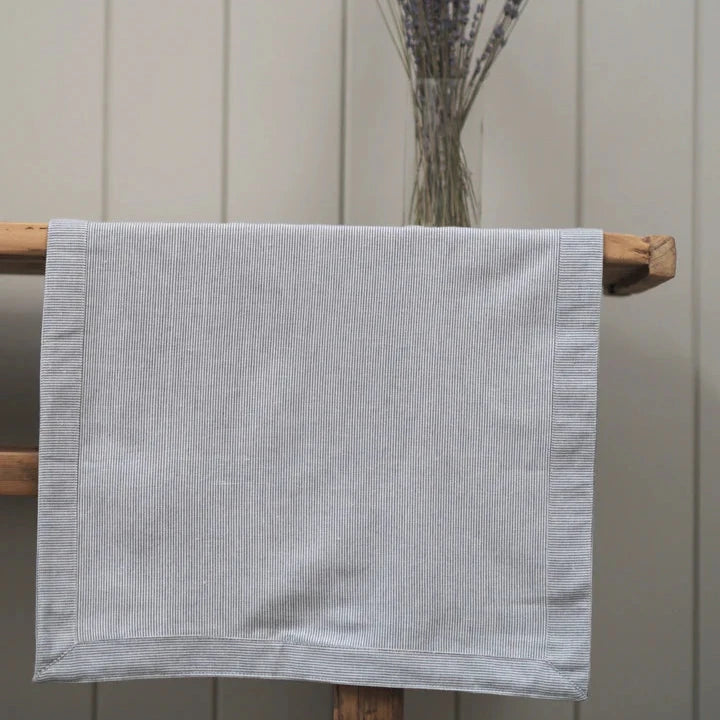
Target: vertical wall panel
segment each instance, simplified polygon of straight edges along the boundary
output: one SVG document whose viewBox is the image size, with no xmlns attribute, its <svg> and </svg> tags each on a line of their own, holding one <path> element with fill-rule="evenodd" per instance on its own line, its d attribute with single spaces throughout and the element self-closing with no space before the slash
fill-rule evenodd
<svg viewBox="0 0 720 720">
<path fill-rule="evenodd" d="M 464 692 L 460 697 L 460 720 L 573 720 L 573 703 L 569 701 L 562 701 L 526 698 L 517 698 L 498 696 L 474 696 Z"/>
<path fill-rule="evenodd" d="M 101 3 L 90 4 L 81 0 L 69 0 L 61 4 L 30 0 L 22 3 L 5 3 L 0 22 L 0 79 L 2 90 L 2 110 L 0 116 L 0 216 L 5 221 L 30 220 L 38 221 L 74 213 L 84 217 L 98 218 L 101 210 L 103 39 L 104 12 Z"/>
<path fill-rule="evenodd" d="M 164 0 L 111 0 L 109 23 L 107 219 L 177 220 L 221 220 L 222 176 L 222 156 L 223 0 L 191 0 L 181 3 Z M 98 689 L 98 720 L 130 717 L 211 719 L 214 685 L 212 679 L 175 679 L 99 684 Z"/>
<path fill-rule="evenodd" d="M 110 0 L 108 99 L 108 219 L 177 220 L 219 220 L 222 194 L 222 116 L 223 0 L 186 0 L 180 3 L 169 0 Z"/>
<path fill-rule="evenodd" d="M 458 720 L 457 714 L 458 710 L 458 694 L 453 692 L 406 689 L 404 696 L 404 720 Z"/>
<path fill-rule="evenodd" d="M 720 402 L 720 284 L 717 279 L 720 268 L 720 136 L 720 86 L 716 69 L 720 66 L 720 44 L 716 41 L 720 26 L 720 4 L 712 0 L 698 0 L 697 45 L 698 90 L 696 163 L 697 212 L 696 219 L 698 300 L 699 358 L 699 486 L 698 509 L 699 530 L 698 667 L 698 718 L 710 718 L 720 716 L 720 562 L 717 555 L 720 544 Z"/>
<path fill-rule="evenodd" d="M 490 227 L 520 226 L 541 227 L 566 227 L 575 225 L 577 209 L 577 122 L 578 0 L 545 0 L 541 2 L 529 2 L 506 46 L 490 73 L 483 91 L 484 119 L 483 174 L 482 180 L 483 225 Z M 489 19 L 493 21 L 502 3 L 489 3 Z"/>
<path fill-rule="evenodd" d="M 228 211 L 230 219 L 249 221 L 331 223 L 338 222 L 340 162 L 342 0 L 307 0 L 301 4 L 231 0 L 230 27 L 228 184 Z"/>
<path fill-rule="evenodd" d="M 676 280 L 639 297 L 604 302 L 600 346 L 598 467 L 596 485 L 593 664 L 590 700 L 581 706 L 581 720 L 597 720 L 613 717 L 660 718 L 690 718 L 692 713 L 693 511 L 693 396 L 691 346 L 693 39 L 693 3 L 659 3 L 652 0 L 584 0 L 582 222 L 586 225 L 639 234 L 674 234 L 678 241 L 679 271 Z"/>
<path fill-rule="evenodd" d="M 103 4 L 72 0 L 63 3 L 29 2 L 4 4 L 0 17 L 0 215 L 2 221 L 41 221 L 59 215 L 98 217 L 101 211 Z M 92 685 L 33 684 L 36 501 L 29 498 L 4 497 L 0 499 L 0 621 L 2 625 L 0 661 L 0 717 L 11 719 L 63 716 L 89 720 L 91 715 Z M 37 443 L 39 348 L 43 279 L 0 275 L 0 445 Z"/>
<path fill-rule="evenodd" d="M 217 717 L 221 720 L 243 720 L 247 719 L 268 720 L 319 720 L 332 717 L 332 686 L 327 684 L 304 682 L 244 679 L 220 680 L 220 691 Z"/>
<path fill-rule="evenodd" d="M 345 223 L 362 225 L 371 224 L 386 225 L 401 224 L 403 220 L 405 129 L 410 110 L 407 78 L 376 3 L 365 0 L 348 0 L 346 36 L 346 66 L 345 101 L 346 127 L 344 153 Z"/>
<path fill-rule="evenodd" d="M 142 720 L 213 720 L 212 715 L 214 685 L 210 679 L 169 679 L 167 680 L 147 680 L 98 683 L 97 702 L 97 720 L 127 720 L 131 718 L 142 718 Z"/>
</svg>

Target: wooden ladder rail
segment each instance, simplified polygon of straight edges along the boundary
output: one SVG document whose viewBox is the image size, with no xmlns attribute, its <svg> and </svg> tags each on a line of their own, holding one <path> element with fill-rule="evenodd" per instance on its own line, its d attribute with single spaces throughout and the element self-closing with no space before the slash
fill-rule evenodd
<svg viewBox="0 0 720 720">
<path fill-rule="evenodd" d="M 670 279 L 675 275 L 676 251 L 674 238 L 660 235 L 642 236 L 612 233 L 604 233 L 604 255 L 603 284 L 606 294 L 625 295 L 645 291 Z M 0 273 L 27 274 L 44 274 L 47 239 L 47 223 L 0 223 Z"/>
<path fill-rule="evenodd" d="M 676 268 L 676 250 L 674 237 L 654 235 L 644 237 L 624 234 L 604 233 L 603 289 L 607 295 L 629 295 L 645 291 L 674 277 Z M 47 223 L 0 223 L 0 273 L 27 274 L 44 274 L 47 239 Z M 335 685 L 333 695 L 334 701 L 333 720 L 402 720 L 404 692 L 399 688 L 366 687 Z M 0 448 L 0 495 L 37 495 L 38 456 L 37 448 Z"/>
</svg>

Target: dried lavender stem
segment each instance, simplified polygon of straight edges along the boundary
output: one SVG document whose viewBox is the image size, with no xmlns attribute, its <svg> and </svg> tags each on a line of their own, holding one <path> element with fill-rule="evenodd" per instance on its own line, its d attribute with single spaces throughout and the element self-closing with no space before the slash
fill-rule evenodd
<svg viewBox="0 0 720 720">
<path fill-rule="evenodd" d="M 482 85 L 508 38 L 528 0 L 505 0 L 482 53 L 475 61 L 475 50 L 488 1 L 456 0 L 376 0 L 411 85 L 415 128 L 416 169 L 411 198 L 411 220 L 420 225 L 467 225 L 478 220 L 479 205 L 473 191 L 472 179 L 461 141 L 462 130 Z"/>
</svg>

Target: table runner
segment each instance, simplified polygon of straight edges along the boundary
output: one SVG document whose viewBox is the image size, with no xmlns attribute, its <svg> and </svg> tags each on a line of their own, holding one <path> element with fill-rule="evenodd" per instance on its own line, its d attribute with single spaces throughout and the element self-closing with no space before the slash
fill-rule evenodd
<svg viewBox="0 0 720 720">
<path fill-rule="evenodd" d="M 244 676 L 580 699 L 587 696 L 590 638 L 593 468 L 595 440 L 598 329 L 602 267 L 601 230 L 533 230 L 262 224 L 99 222 L 54 219 L 49 225 L 41 349 L 38 544 L 35 680 L 91 681 L 174 676 Z"/>
</svg>

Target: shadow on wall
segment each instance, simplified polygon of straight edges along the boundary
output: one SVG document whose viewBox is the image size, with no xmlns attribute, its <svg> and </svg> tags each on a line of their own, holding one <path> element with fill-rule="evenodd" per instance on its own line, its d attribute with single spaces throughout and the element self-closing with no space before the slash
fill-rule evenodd
<svg viewBox="0 0 720 720">
<path fill-rule="evenodd" d="M 39 379 L 41 324 L 43 295 L 43 276 L 16 276 L 0 274 L 0 352 L 0 446 L 36 446 L 38 441 L 39 419 Z"/>
<path fill-rule="evenodd" d="M 655 709 L 663 716 L 682 716 L 689 705 L 692 681 L 693 530 L 693 449 L 692 394 L 688 359 L 657 332 L 628 334 L 619 328 L 633 328 L 633 319 L 622 318 L 625 303 L 638 303 L 628 310 L 638 319 L 657 317 L 646 309 L 647 296 L 622 300 L 609 298 L 604 301 L 600 343 L 597 462 L 596 466 L 594 532 L 593 641 L 590 697 L 607 695 L 617 699 L 620 687 L 638 708 Z M 667 657 L 676 656 L 676 663 L 668 664 Z M 649 345 L 654 342 L 658 350 L 654 355 Z M 719 398 L 709 400 L 717 407 Z"/>
</svg>

